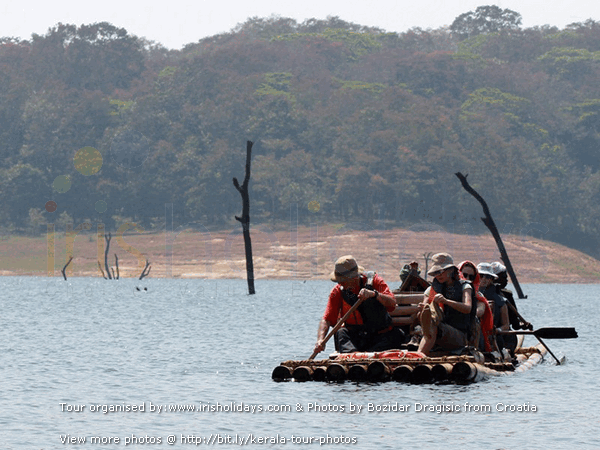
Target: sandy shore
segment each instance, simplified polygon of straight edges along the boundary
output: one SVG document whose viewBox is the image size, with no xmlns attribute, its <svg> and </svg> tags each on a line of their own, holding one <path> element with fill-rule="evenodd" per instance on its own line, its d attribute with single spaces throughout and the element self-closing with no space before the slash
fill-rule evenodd
<svg viewBox="0 0 600 450">
<path fill-rule="evenodd" d="M 453 234 L 441 231 L 377 230 L 362 232 L 331 226 L 315 226 L 289 231 L 272 231 L 265 227 L 258 226 L 251 231 L 255 279 L 328 279 L 334 261 L 341 255 L 352 254 L 364 268 L 375 270 L 391 282 L 399 281 L 398 275 L 402 265 L 415 259 L 424 268 L 426 254 L 443 251 L 451 253 L 457 262 L 468 260 L 476 262 L 499 260 L 499 252 L 491 235 L 474 236 Z M 147 259 L 151 264 L 150 277 L 201 278 L 246 278 L 244 243 L 240 230 L 204 233 L 185 231 L 175 236 L 168 236 L 164 233 L 148 234 L 133 234 L 112 238 L 108 263 L 114 266 L 116 252 L 118 256 L 121 277 L 139 277 Z M 98 240 L 95 233 L 79 235 L 69 239 L 57 233 L 53 242 L 45 236 L 36 238 L 4 237 L 0 243 L 0 275 L 62 276 L 61 271 L 70 254 L 75 258 L 67 269 L 67 276 L 82 276 L 101 277 L 97 261 L 104 261 L 104 248 L 103 239 Z M 506 235 L 503 240 L 520 283 L 600 283 L 600 261 L 579 252 L 557 244 L 529 237 Z"/>
</svg>

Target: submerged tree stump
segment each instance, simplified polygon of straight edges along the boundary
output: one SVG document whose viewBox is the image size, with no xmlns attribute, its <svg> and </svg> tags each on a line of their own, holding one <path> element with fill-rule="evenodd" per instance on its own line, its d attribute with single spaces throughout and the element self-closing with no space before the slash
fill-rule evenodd
<svg viewBox="0 0 600 450">
<path fill-rule="evenodd" d="M 235 219 L 239 221 L 242 225 L 245 248 L 247 277 L 249 293 L 250 295 L 255 294 L 253 265 L 251 240 L 250 233 L 250 217 L 249 212 L 250 206 L 248 188 L 250 178 L 251 156 L 251 152 L 253 144 L 251 141 L 247 141 L 247 150 L 245 170 L 245 177 L 241 187 L 236 177 L 233 178 L 233 184 L 240 194 L 242 198 L 243 205 L 241 217 L 235 216 Z"/>
<path fill-rule="evenodd" d="M 67 280 L 66 271 L 66 270 L 68 266 L 71 262 L 73 260 L 73 256 L 70 256 L 69 260 L 67 262 L 64 266 L 61 271 L 65 281 Z"/>
</svg>

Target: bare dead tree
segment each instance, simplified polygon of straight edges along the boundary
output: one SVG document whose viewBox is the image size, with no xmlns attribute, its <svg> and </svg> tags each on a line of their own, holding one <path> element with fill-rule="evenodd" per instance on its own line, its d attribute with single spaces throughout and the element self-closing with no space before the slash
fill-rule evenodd
<svg viewBox="0 0 600 450">
<path fill-rule="evenodd" d="M 245 247 L 247 278 L 249 293 L 250 295 L 255 294 L 252 250 L 250 234 L 250 221 L 249 210 L 250 206 L 249 199 L 248 186 L 250 178 L 251 169 L 251 152 L 253 144 L 251 141 L 247 141 L 247 149 L 245 171 L 245 177 L 241 187 L 236 177 L 233 178 L 233 184 L 240 194 L 242 198 L 243 206 L 241 217 L 235 216 L 235 219 L 239 221 L 242 224 Z"/>
<path fill-rule="evenodd" d="M 149 274 L 151 269 L 151 266 L 147 258 L 145 267 L 142 272 L 139 278 L 139 280 L 141 280 Z"/>
<path fill-rule="evenodd" d="M 428 270 L 428 266 L 429 262 L 430 261 L 433 254 L 432 252 L 427 252 L 429 253 L 424 253 L 423 255 L 425 263 L 425 272 L 423 277 L 426 281 L 427 280 L 428 274 L 427 275 Z"/>
<path fill-rule="evenodd" d="M 102 268 L 100 261 L 97 261 L 98 267 L 104 279 L 106 280 L 107 278 Z"/>
<path fill-rule="evenodd" d="M 73 256 L 70 257 L 70 258 L 62 269 L 61 271 L 65 281 L 67 280 L 66 271 L 66 270 L 68 266 L 71 262 L 73 260 Z"/>
<path fill-rule="evenodd" d="M 474 197 L 482 206 L 485 216 L 485 217 L 480 218 L 493 235 L 501 255 L 501 258 L 512 280 L 518 295 L 520 299 L 524 299 L 528 297 L 524 295 L 510 261 L 505 247 L 503 243 L 495 223 L 492 218 L 487 204 L 483 198 L 471 187 L 467 180 L 468 174 L 466 176 L 459 172 L 455 174 L 459 179 L 464 189 Z"/>
<path fill-rule="evenodd" d="M 119 268 L 118 257 L 116 253 L 113 255 L 115 256 L 116 274 L 116 279 L 118 280 L 120 278 L 119 273 Z"/>
<path fill-rule="evenodd" d="M 110 244 L 112 237 L 111 233 L 109 231 L 108 235 L 104 235 L 106 245 L 105 252 L 105 258 L 104 264 L 105 262 L 105 267 L 108 278 L 109 279 L 113 279 L 108 263 L 108 256 Z"/>
<path fill-rule="evenodd" d="M 100 262 L 100 261 L 97 262 L 100 273 L 101 272 L 103 279 L 116 280 L 120 280 L 120 273 L 119 260 L 118 255 L 114 252 L 115 262 L 115 267 L 110 267 L 108 263 L 108 254 L 110 250 L 110 244 L 112 239 L 112 235 L 109 231 L 108 235 L 104 235 L 105 242 L 104 257 L 104 263 L 105 269 L 104 271 Z"/>
</svg>

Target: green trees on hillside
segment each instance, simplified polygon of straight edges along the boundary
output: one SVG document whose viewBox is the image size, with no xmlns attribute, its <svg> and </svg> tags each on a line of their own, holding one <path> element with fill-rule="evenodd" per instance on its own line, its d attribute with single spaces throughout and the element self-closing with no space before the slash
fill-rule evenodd
<svg viewBox="0 0 600 450">
<path fill-rule="evenodd" d="M 600 25 L 592 20 L 559 30 L 551 27 L 520 29 L 520 14 L 488 5 L 457 17 L 450 29 L 428 30 L 413 29 L 401 35 L 345 22 L 335 17 L 298 23 L 290 18 L 253 18 L 230 32 L 172 51 L 144 41 L 108 23 L 78 26 L 60 24 L 26 41 L 0 39 L 0 226 L 23 231 L 64 220 L 102 222 L 111 230 L 128 221 L 152 230 L 164 227 L 165 204 L 173 204 L 175 227 L 194 222 L 207 227 L 228 227 L 240 207 L 229 181 L 244 170 L 236 151 L 248 140 L 253 141 L 253 222 L 274 225 L 288 222 L 291 208 L 298 210 L 300 222 L 337 222 L 405 226 L 426 222 L 460 231 L 481 229 L 478 207 L 463 192 L 453 172 L 469 173 L 469 182 L 480 192 L 511 231 L 547 229 L 544 236 L 597 254 L 600 228 L 600 86 Z M 95 148 L 100 154 L 98 171 L 78 169 L 73 160 L 82 148 Z M 49 199 L 58 203 L 56 213 L 43 209 Z"/>
<path fill-rule="evenodd" d="M 482 6 L 473 11 L 462 14 L 455 19 L 450 27 L 451 31 L 461 39 L 465 39 L 477 35 L 495 33 L 518 30 L 522 21 L 520 13 L 507 9 L 503 10 L 497 6 L 493 5 L 491 6 Z"/>
</svg>

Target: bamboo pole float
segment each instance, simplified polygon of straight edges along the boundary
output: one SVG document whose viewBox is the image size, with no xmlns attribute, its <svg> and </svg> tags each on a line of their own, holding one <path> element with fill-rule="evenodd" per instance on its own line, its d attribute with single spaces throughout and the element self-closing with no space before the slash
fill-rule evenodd
<svg viewBox="0 0 600 450">
<path fill-rule="evenodd" d="M 419 364 L 413 368 L 412 375 L 412 382 L 416 384 L 423 384 L 432 382 L 432 365 L 428 364 Z"/>
<path fill-rule="evenodd" d="M 453 369 L 451 374 L 451 378 L 455 381 L 459 381 L 463 382 L 470 381 L 474 381 L 477 375 L 477 367 L 473 363 L 461 361 L 454 364 Z"/>
<path fill-rule="evenodd" d="M 392 374 L 392 379 L 399 382 L 411 382 L 412 378 L 413 367 L 408 365 L 399 365 L 393 369 Z"/>
<path fill-rule="evenodd" d="M 291 378 L 292 374 L 290 368 L 282 365 L 276 366 L 272 373 L 272 379 L 276 381 L 282 381 Z"/>
<path fill-rule="evenodd" d="M 312 367 L 304 366 L 298 366 L 293 370 L 292 375 L 295 381 L 309 381 L 312 377 L 314 371 Z"/>
<path fill-rule="evenodd" d="M 326 370 L 327 369 L 323 366 L 315 366 L 317 367 L 313 367 L 312 379 L 315 381 L 325 381 L 327 377 Z"/>
<path fill-rule="evenodd" d="M 386 380 L 390 377 L 391 371 L 389 367 L 384 362 L 380 361 L 373 361 L 368 365 L 367 372 L 367 378 L 371 381 L 382 381 Z"/>
<path fill-rule="evenodd" d="M 327 379 L 330 381 L 341 381 L 345 380 L 347 376 L 348 370 L 347 366 L 337 363 L 333 363 L 328 365 L 326 372 Z"/>
<path fill-rule="evenodd" d="M 534 353 L 531 355 L 523 362 L 516 368 L 514 372 L 523 372 L 540 363 L 543 359 L 546 353 L 546 349 L 544 346 L 538 345 L 539 353 Z"/>
<path fill-rule="evenodd" d="M 354 364 L 349 367 L 347 374 L 347 378 L 352 381 L 363 381 L 367 379 L 367 365 L 363 364 Z"/>
<path fill-rule="evenodd" d="M 449 378 L 452 372 L 453 366 L 451 363 L 441 363 L 433 366 L 431 370 L 431 375 L 435 381 L 441 381 L 445 380 Z"/>
</svg>

